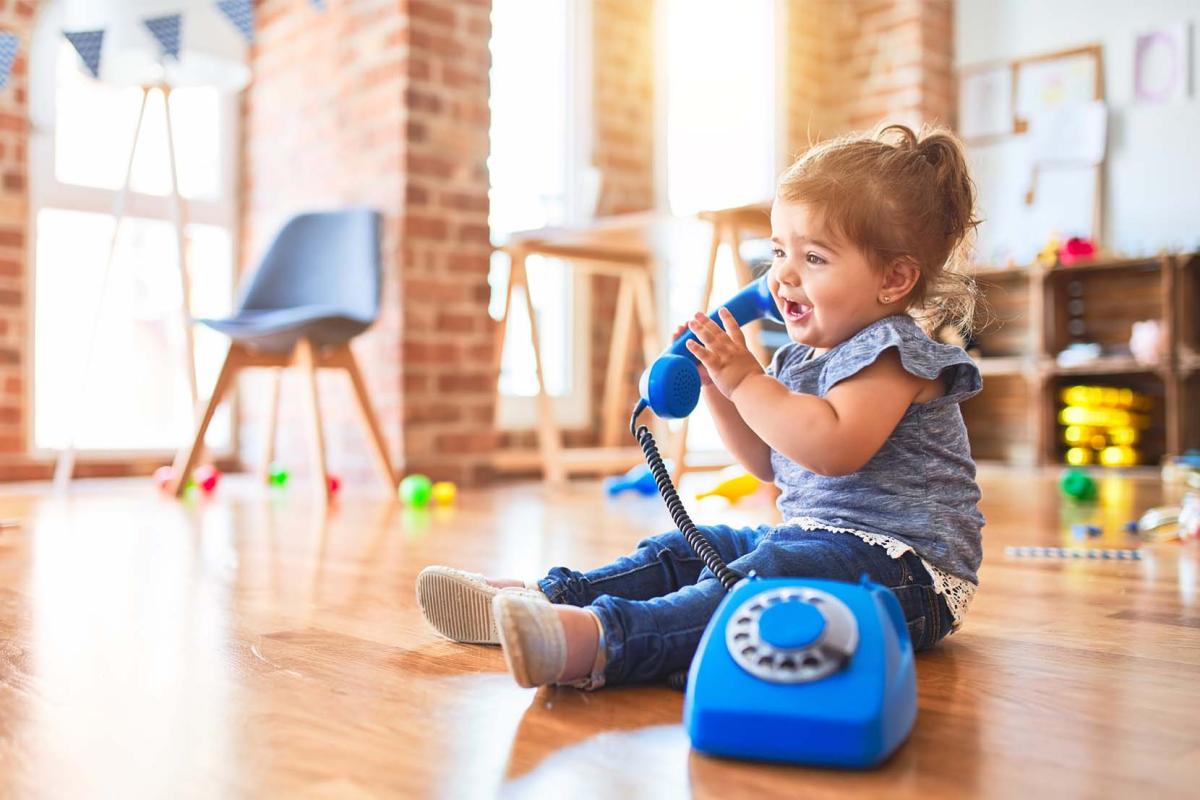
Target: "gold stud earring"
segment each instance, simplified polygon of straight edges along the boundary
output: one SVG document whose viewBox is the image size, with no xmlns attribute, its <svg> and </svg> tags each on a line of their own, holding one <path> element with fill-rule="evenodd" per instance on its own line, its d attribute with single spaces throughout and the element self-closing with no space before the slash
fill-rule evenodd
<svg viewBox="0 0 1200 800">
<path fill-rule="evenodd" d="M 880 299 L 882 303 L 887 304 L 891 302 L 891 297 L 889 296 L 884 296 L 880 298 Z"/>
</svg>

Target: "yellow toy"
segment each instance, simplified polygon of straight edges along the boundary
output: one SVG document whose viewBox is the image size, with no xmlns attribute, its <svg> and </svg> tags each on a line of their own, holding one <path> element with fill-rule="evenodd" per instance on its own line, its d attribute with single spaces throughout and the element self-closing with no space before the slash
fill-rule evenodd
<svg viewBox="0 0 1200 800">
<path fill-rule="evenodd" d="M 431 490 L 432 499 L 435 505 L 446 506 L 454 503 L 456 496 L 456 484 L 446 481 L 440 481 L 433 484 Z"/>
<path fill-rule="evenodd" d="M 1142 437 L 1140 432 L 1151 425 L 1151 417 L 1146 412 L 1153 408 L 1150 398 L 1129 388 L 1104 386 L 1074 385 L 1061 390 L 1060 397 L 1064 405 L 1059 412 L 1058 421 L 1063 426 L 1062 439 L 1067 446 L 1066 462 L 1074 467 L 1098 464 L 1111 467 L 1128 466 L 1139 464 L 1143 456 L 1136 446 Z"/>
<path fill-rule="evenodd" d="M 734 503 L 756 492 L 761 485 L 761 481 L 747 473 L 739 473 L 721 481 L 713 488 L 706 492 L 695 495 L 698 500 L 713 496 L 725 497 L 729 502 Z"/>
</svg>

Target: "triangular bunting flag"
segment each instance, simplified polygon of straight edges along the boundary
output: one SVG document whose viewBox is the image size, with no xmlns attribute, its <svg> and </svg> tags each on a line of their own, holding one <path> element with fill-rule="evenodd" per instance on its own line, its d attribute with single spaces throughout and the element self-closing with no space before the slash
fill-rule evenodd
<svg viewBox="0 0 1200 800">
<path fill-rule="evenodd" d="M 247 43 L 252 43 L 254 38 L 254 18 L 252 0 L 218 0 L 217 6 L 238 29 Z"/>
<path fill-rule="evenodd" d="M 321 11 L 327 10 L 326 0 L 311 0 L 311 4 L 317 9 Z"/>
<path fill-rule="evenodd" d="M 105 31 L 101 29 L 92 31 L 64 32 L 64 35 L 76 50 L 90 73 L 94 78 L 98 78 L 101 56 L 101 52 Z"/>
<path fill-rule="evenodd" d="M 178 59 L 180 51 L 181 13 L 165 16 L 144 19 L 143 23 L 161 46 L 164 54 Z"/>
<path fill-rule="evenodd" d="M 18 50 L 20 40 L 18 35 L 10 32 L 0 32 L 0 88 L 6 87 L 15 57 Z"/>
</svg>

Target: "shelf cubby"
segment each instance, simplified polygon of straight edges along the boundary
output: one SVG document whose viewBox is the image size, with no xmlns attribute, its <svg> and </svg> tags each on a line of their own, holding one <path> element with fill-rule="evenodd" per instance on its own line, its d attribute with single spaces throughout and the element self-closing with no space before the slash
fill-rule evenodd
<svg viewBox="0 0 1200 800">
<path fill-rule="evenodd" d="M 976 460 L 997 460 L 1013 464 L 1063 464 L 1066 450 L 1058 420 L 1060 390 L 1068 385 L 1127 386 L 1155 399 L 1154 424 L 1144 432 L 1141 463 L 1150 464 L 1200 443 L 1200 254 L 1164 254 L 1150 257 L 1102 259 L 1074 266 L 982 268 L 974 273 L 983 300 L 976 324 L 979 369 L 984 376 L 984 390 L 962 407 Z M 1165 330 L 1165 347 L 1159 363 L 1140 364 L 1128 350 L 1134 321 L 1158 320 Z M 1082 363 L 1059 366 L 1056 356 L 1070 344 L 1090 341 L 1100 345 L 1101 357 Z"/>
</svg>

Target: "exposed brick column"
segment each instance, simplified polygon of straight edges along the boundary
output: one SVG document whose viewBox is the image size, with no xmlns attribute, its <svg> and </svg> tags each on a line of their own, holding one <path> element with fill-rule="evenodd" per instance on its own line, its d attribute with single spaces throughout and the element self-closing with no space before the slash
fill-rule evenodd
<svg viewBox="0 0 1200 800">
<path fill-rule="evenodd" d="M 923 122 L 953 123 L 955 103 L 953 69 L 953 8 L 950 0 L 882 0 L 878 2 L 843 3 L 836 0 L 788 0 L 788 43 L 789 152 L 798 155 L 810 144 L 850 130 L 866 130 L 883 120 L 918 126 Z"/>
<path fill-rule="evenodd" d="M 29 346 L 31 301 L 26 289 L 31 282 L 27 271 L 31 256 L 29 228 L 27 148 L 29 136 L 27 93 L 27 58 L 35 5 L 27 0 L 0 4 L 0 28 L 20 36 L 20 46 L 6 87 L 0 91 L 0 456 L 22 457 L 29 443 L 27 435 L 31 418 L 25 377 L 34 348 Z"/>
<path fill-rule="evenodd" d="M 852 128 L 868 128 L 883 119 L 918 126 L 923 122 L 952 122 L 954 108 L 952 63 L 953 49 L 953 10 L 951 0 L 893 0 L 869 5 L 854 6 L 856 37 L 850 51 L 850 85 L 854 99 L 849 106 L 848 121 Z"/>
<path fill-rule="evenodd" d="M 487 316 L 487 197 L 489 0 L 334 0 L 324 12 L 293 0 L 265 0 L 256 6 L 257 28 L 252 60 L 254 80 L 246 95 L 243 266 L 252 266 L 283 219 L 301 209 L 364 204 L 384 213 L 384 299 L 380 322 L 354 344 L 397 464 L 406 472 L 425 471 L 433 477 L 469 482 L 485 479 L 494 433 L 491 419 L 496 385 L 490 354 L 495 330 Z M 371 479 L 367 446 L 360 433 L 344 379 L 325 375 L 321 388 L 331 469 L 364 481 Z M 243 453 L 253 459 L 261 443 L 262 378 L 244 380 Z M 298 466 L 308 464 L 301 435 L 280 436 L 280 459 Z M 297 417 L 285 385 L 282 425 L 296 425 Z"/>
<path fill-rule="evenodd" d="M 498 378 L 492 365 L 496 326 L 488 315 L 490 239 L 488 224 L 489 81 L 490 0 L 411 0 L 406 4 L 409 12 L 404 106 L 405 210 L 401 225 L 403 282 L 402 311 L 404 419 L 404 447 L 408 471 L 421 471 L 462 481 L 486 480 L 496 437 L 493 420 Z"/>
</svg>

